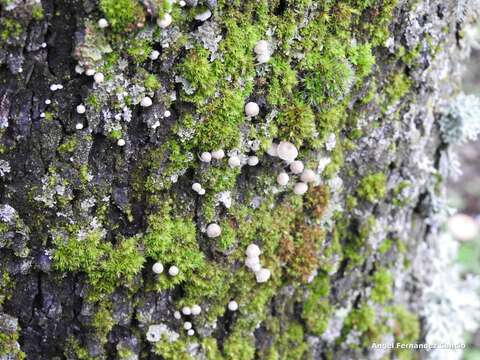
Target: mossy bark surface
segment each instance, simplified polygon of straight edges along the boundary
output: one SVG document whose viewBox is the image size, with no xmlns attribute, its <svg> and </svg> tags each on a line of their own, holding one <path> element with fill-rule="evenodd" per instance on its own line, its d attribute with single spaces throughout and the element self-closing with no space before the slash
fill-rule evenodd
<svg viewBox="0 0 480 360">
<path fill-rule="evenodd" d="M 187 0 L 184 5 L 157 0 L 41 0 L 0 0 L 0 359 L 357 359 L 378 357 L 371 343 L 421 341 L 425 334 L 421 313 L 425 269 L 419 269 L 418 248 L 429 247 L 437 228 L 435 216 L 445 173 L 440 160 L 444 150 L 437 122 L 457 88 L 461 24 L 455 7 L 443 1 L 369 0 L 310 1 L 250 0 Z M 281 159 L 266 154 L 271 142 L 289 141 L 299 149 L 298 159 L 317 174 L 305 195 L 295 195 L 292 188 L 299 179 Z M 272 273 L 267 283 L 257 283 L 254 273 L 245 266 L 245 249 L 253 242 L 261 248 L 260 263 Z M 259 62 L 253 48 L 261 39 L 269 41 L 270 59 Z M 223 149 L 227 156 L 207 163 L 199 161 L 199 154 Z M 243 106 L 251 100 L 260 106 L 259 116 L 246 118 Z M 200 305 L 201 314 L 174 316 L 175 310 Z M 223 231 L 218 238 L 206 237 L 206 226 L 218 223 Z M 277 185 L 276 177 L 283 170 L 291 175 L 288 186 Z M 154 262 L 161 262 L 166 270 L 161 275 L 151 272 Z M 411 352 L 391 350 L 392 357 L 411 358 Z M 170 16 L 173 23 L 162 29 L 156 21 Z M 241 167 L 230 167 L 227 159 L 238 155 Z M 192 191 L 194 181 L 203 185 L 204 196 Z M 240 305 L 236 312 L 226 309 L 232 299 Z M 193 337 L 183 328 L 186 321 L 193 323 Z M 258 156 L 259 165 L 248 166 L 249 156 Z M 153 100 L 151 107 L 140 106 L 145 96 Z M 177 276 L 167 274 L 172 265 L 180 269 Z M 99 27 L 98 19 L 105 18 L 110 26 Z M 77 113 L 78 104 L 85 104 L 86 113 Z M 160 336 L 152 341 L 147 337 L 153 331 Z"/>
</svg>

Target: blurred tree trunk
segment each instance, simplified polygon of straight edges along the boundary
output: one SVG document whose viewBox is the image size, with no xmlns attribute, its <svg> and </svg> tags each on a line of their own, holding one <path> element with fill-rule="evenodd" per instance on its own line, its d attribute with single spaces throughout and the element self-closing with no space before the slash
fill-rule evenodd
<svg viewBox="0 0 480 360">
<path fill-rule="evenodd" d="M 420 342 L 427 332 L 422 323 L 422 287 L 429 274 L 428 260 L 414 262 L 418 249 L 428 247 L 437 227 L 435 216 L 442 194 L 441 143 L 437 121 L 457 88 L 461 17 L 458 8 L 443 1 L 347 0 L 312 1 L 306 0 L 190 1 L 169 5 L 169 1 L 103 0 L 0 0 L 0 173 L 1 177 L 0 302 L 0 359 L 155 359 L 303 359 L 354 359 L 379 357 L 380 351 L 371 349 L 372 342 Z M 265 153 L 271 142 L 290 141 L 299 149 L 298 159 L 317 174 L 305 195 L 296 195 L 292 189 L 299 179 L 281 159 Z M 272 273 L 267 283 L 256 283 L 255 274 L 244 266 L 245 250 L 251 242 L 261 247 L 260 264 Z M 252 49 L 261 38 L 269 41 L 269 60 L 264 64 Z M 245 118 L 243 105 L 250 100 L 261 106 L 259 116 Z M 228 154 L 223 159 L 201 162 L 198 155 L 221 149 Z M 174 311 L 197 304 L 203 309 L 199 315 L 174 316 Z M 209 223 L 219 223 L 223 234 L 215 239 L 205 235 Z M 278 186 L 276 178 L 283 168 L 291 176 L 287 187 Z M 163 264 L 165 271 L 157 276 L 151 269 L 156 260 Z M 239 156 L 242 167 L 230 167 L 228 157 Z M 259 156 L 259 165 L 248 166 L 247 156 Z M 201 196 L 191 189 L 199 181 L 206 193 Z M 226 309 L 232 299 L 240 305 L 236 312 Z M 186 321 L 193 323 L 193 337 L 183 328 Z M 171 265 L 179 268 L 178 276 L 167 275 Z M 147 95 L 154 102 L 150 107 L 140 103 Z M 105 29 L 97 23 L 101 17 L 109 22 Z"/>
</svg>

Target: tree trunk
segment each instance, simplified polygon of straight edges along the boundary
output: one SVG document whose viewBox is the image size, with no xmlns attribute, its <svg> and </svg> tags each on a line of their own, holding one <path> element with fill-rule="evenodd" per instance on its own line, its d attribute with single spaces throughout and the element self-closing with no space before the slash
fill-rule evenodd
<svg viewBox="0 0 480 360">
<path fill-rule="evenodd" d="M 155 0 L 0 0 L 0 28 L 1 227 L 0 254 L 0 359 L 353 359 L 389 357 L 423 357 L 427 354 L 398 349 L 372 350 L 372 343 L 426 341 L 429 330 L 424 289 L 434 271 L 436 238 L 446 165 L 447 145 L 438 125 L 458 87 L 459 59 L 464 52 L 460 39 L 464 8 L 441 0 L 325 0 L 214 0 L 174 2 Z"/>
</svg>

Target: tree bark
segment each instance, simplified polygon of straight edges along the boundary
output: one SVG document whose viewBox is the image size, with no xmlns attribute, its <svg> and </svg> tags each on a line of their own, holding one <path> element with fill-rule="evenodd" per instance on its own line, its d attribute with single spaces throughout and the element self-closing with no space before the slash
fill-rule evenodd
<svg viewBox="0 0 480 360">
<path fill-rule="evenodd" d="M 346 0 L 337 1 L 211 0 L 186 2 L 115 0 L 4 0 L 0 2 L 0 124 L 1 132 L 0 359 L 348 359 L 427 356 L 398 349 L 374 350 L 371 343 L 425 341 L 428 333 L 424 289 L 433 273 L 432 259 L 422 257 L 435 246 L 446 168 L 441 160 L 447 150 L 438 125 L 458 87 L 459 61 L 465 50 L 461 45 L 462 10 L 444 1 Z M 293 174 L 287 162 L 275 155 L 271 143 L 290 142 L 299 152 L 297 159 L 316 174 L 306 193 L 300 196 L 301 174 Z M 245 266 L 245 252 L 250 243 L 260 246 L 259 265 L 272 274 L 266 282 L 257 282 L 262 276 Z M 250 101 L 259 105 L 259 115 L 246 117 L 243 106 Z M 208 237 L 207 225 L 219 224 L 222 235 Z M 278 185 L 276 176 L 285 171 L 290 176 L 287 186 Z M 267 40 L 267 53 L 254 49 L 260 40 Z M 202 161 L 202 153 L 216 151 L 211 161 Z M 157 261 L 164 265 L 162 274 L 151 271 Z"/>
</svg>

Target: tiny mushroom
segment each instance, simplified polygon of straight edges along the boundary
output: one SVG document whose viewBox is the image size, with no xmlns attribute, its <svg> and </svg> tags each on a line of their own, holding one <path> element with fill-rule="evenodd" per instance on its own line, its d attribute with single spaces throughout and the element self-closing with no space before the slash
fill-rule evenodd
<svg viewBox="0 0 480 360">
<path fill-rule="evenodd" d="M 290 170 L 291 170 L 293 174 L 299 174 L 304 170 L 304 166 L 303 162 L 299 160 L 294 160 L 290 165 Z"/>
<path fill-rule="evenodd" d="M 86 108 L 83 104 L 79 104 L 78 106 L 77 104 L 76 110 L 78 114 L 84 114 L 86 110 Z"/>
<path fill-rule="evenodd" d="M 245 106 L 245 113 L 247 117 L 254 117 L 258 115 L 260 110 L 258 104 L 254 102 L 248 102 Z"/>
<path fill-rule="evenodd" d="M 147 96 L 146 96 L 141 100 L 140 105 L 143 107 L 150 107 L 152 104 L 153 103 L 151 98 Z"/>
<path fill-rule="evenodd" d="M 200 314 L 202 309 L 201 308 L 198 304 L 194 304 L 191 308 L 191 314 L 195 316 Z"/>
<path fill-rule="evenodd" d="M 289 178 L 288 174 L 284 172 L 281 172 L 277 177 L 277 183 L 282 186 L 284 186 L 288 184 Z"/>
<path fill-rule="evenodd" d="M 249 166 L 256 166 L 259 162 L 259 158 L 256 156 L 251 156 L 249 157 L 247 162 Z"/>
<path fill-rule="evenodd" d="M 179 271 L 179 268 L 176 266 L 174 265 L 169 268 L 168 272 L 170 276 L 174 276 L 178 275 Z"/>
<path fill-rule="evenodd" d="M 206 231 L 208 237 L 210 238 L 214 238 L 220 236 L 221 232 L 221 229 L 219 225 L 215 223 L 212 223 L 208 225 Z"/>
<path fill-rule="evenodd" d="M 191 308 L 187 306 L 184 306 L 181 310 L 184 315 L 191 315 L 192 311 L 191 313 Z"/>
<path fill-rule="evenodd" d="M 235 301 L 233 300 L 229 302 L 227 306 L 230 311 L 234 311 L 238 310 L 238 303 Z"/>
<path fill-rule="evenodd" d="M 303 182 L 307 183 L 315 181 L 315 173 L 313 170 L 309 169 L 305 169 L 302 174 L 300 178 Z"/>
<path fill-rule="evenodd" d="M 104 77 L 103 73 L 99 72 L 95 73 L 94 77 L 94 81 L 98 84 L 103 82 L 104 81 Z"/>
<path fill-rule="evenodd" d="M 104 18 L 102 18 L 98 20 L 98 26 L 101 28 L 105 28 L 109 26 L 108 21 Z"/>
<path fill-rule="evenodd" d="M 196 332 L 192 329 L 190 329 L 187 331 L 187 335 L 189 336 L 193 336 L 195 333 Z"/>
<path fill-rule="evenodd" d="M 306 193 L 308 189 L 308 185 L 306 183 L 302 182 L 299 182 L 295 184 L 293 190 L 296 195 L 302 195 Z"/>
<path fill-rule="evenodd" d="M 77 123 L 75 126 L 76 130 L 82 130 L 84 126 L 82 123 Z"/>
<path fill-rule="evenodd" d="M 230 157 L 228 161 L 229 166 L 233 168 L 234 167 L 239 167 L 241 166 L 241 162 L 239 157 L 235 155 L 234 155 Z"/>
<path fill-rule="evenodd" d="M 194 183 L 192 186 L 192 190 L 198 193 L 201 191 L 202 187 L 200 183 Z"/>
<path fill-rule="evenodd" d="M 261 253 L 261 251 L 258 245 L 252 243 L 248 245 L 246 250 L 245 253 L 247 257 L 258 257 Z"/>
<path fill-rule="evenodd" d="M 283 142 L 280 142 L 277 148 L 278 157 L 283 160 L 289 162 L 289 163 L 294 161 L 298 155 L 298 151 L 295 145 L 290 142 L 286 141 L 281 141 Z"/>
<path fill-rule="evenodd" d="M 187 321 L 188 322 L 185 322 L 183 326 L 185 330 L 190 330 L 192 327 L 192 323 Z"/>
<path fill-rule="evenodd" d="M 211 154 L 213 159 L 219 160 L 225 157 L 225 153 L 223 149 L 219 149 L 214 151 Z"/>
<path fill-rule="evenodd" d="M 164 13 L 163 17 L 157 19 L 157 24 L 160 28 L 164 29 L 168 27 L 172 22 L 172 16 L 168 13 Z"/>
<path fill-rule="evenodd" d="M 149 58 L 152 60 L 157 60 L 159 58 L 160 54 L 160 52 L 156 50 L 154 50 L 150 53 Z"/>
<path fill-rule="evenodd" d="M 118 146 L 122 147 L 126 144 L 125 140 L 121 138 L 122 139 L 118 139 L 117 144 Z"/>
<path fill-rule="evenodd" d="M 161 274 L 163 272 L 164 268 L 162 263 L 160 262 L 155 262 L 152 267 L 152 271 L 156 274 Z"/>
<path fill-rule="evenodd" d="M 212 156 L 210 152 L 202 152 L 200 156 L 200 160 L 203 162 L 207 163 L 211 162 Z"/>
<path fill-rule="evenodd" d="M 255 273 L 257 283 L 262 283 L 267 282 L 271 275 L 270 270 L 266 269 L 267 268 L 263 268 L 261 269 Z"/>
</svg>

